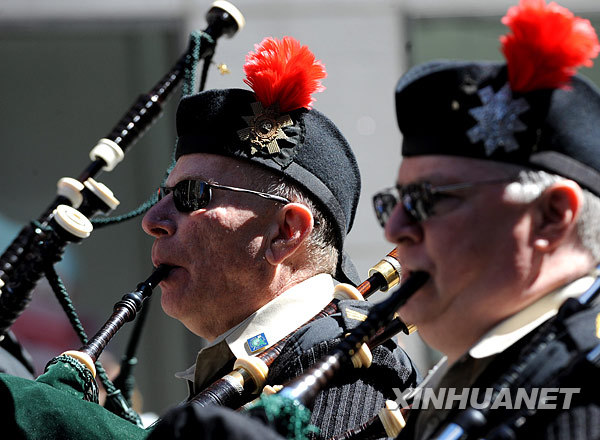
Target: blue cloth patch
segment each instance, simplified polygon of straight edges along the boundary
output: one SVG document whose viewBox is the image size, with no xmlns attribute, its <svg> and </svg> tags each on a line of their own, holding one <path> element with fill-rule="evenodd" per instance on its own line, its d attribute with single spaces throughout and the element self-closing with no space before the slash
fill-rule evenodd
<svg viewBox="0 0 600 440">
<path fill-rule="evenodd" d="M 252 337 L 247 340 L 248 345 L 250 350 L 252 353 L 268 345 L 268 342 L 264 333 L 260 334 Z"/>
</svg>

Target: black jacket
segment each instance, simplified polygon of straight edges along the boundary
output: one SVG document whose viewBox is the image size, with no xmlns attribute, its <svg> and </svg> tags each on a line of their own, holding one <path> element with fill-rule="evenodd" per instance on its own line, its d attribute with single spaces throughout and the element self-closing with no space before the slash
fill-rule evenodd
<svg viewBox="0 0 600 440">
<path fill-rule="evenodd" d="M 595 363 L 587 361 L 585 357 L 592 349 L 600 344 L 600 306 L 581 309 L 575 300 L 571 299 L 561 308 L 552 328 L 549 322 L 539 327 L 520 341 L 492 359 L 470 386 L 481 390 L 497 387 L 507 388 L 507 384 L 515 377 L 511 392 L 514 397 L 517 387 L 526 390 L 546 388 L 557 390 L 568 388 L 581 390 L 571 395 L 571 403 L 565 407 L 565 394 L 556 393 L 547 410 L 539 407 L 529 411 L 524 404 L 519 410 L 503 407 L 484 411 L 486 422 L 483 428 L 473 429 L 471 438 L 506 438 L 517 439 L 582 440 L 600 439 L 600 352 Z M 459 415 L 465 413 L 455 409 L 442 417 L 437 417 L 442 411 L 420 410 L 411 412 L 406 426 L 398 439 L 423 439 L 415 433 L 417 425 L 424 429 L 426 423 L 429 427 L 426 432 L 431 431 L 431 427 L 438 426 L 432 431 L 438 434 L 441 427 L 456 420 Z M 512 435 L 508 437 L 494 437 L 491 433 L 500 429 Z M 550 334 L 549 329 L 556 335 L 550 341 L 544 335 Z M 465 362 L 465 375 L 469 374 L 468 362 Z M 424 438 L 431 438 L 430 433 Z"/>
</svg>

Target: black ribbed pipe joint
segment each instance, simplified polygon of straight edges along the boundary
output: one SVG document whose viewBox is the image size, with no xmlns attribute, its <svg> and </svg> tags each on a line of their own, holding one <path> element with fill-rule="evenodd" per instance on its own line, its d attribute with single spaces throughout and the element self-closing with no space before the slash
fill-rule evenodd
<svg viewBox="0 0 600 440">
<path fill-rule="evenodd" d="M 131 292 L 124 295 L 121 300 L 116 303 L 114 307 L 114 311 L 117 311 L 122 308 L 127 310 L 125 318 L 127 322 L 133 320 L 137 314 L 138 311 L 141 310 L 143 301 L 145 298 L 140 292 L 136 291 L 135 292 Z"/>
</svg>

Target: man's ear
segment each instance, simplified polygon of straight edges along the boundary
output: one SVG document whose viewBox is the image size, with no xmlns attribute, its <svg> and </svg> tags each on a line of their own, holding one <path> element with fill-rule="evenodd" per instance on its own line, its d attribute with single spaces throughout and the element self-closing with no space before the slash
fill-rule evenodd
<svg viewBox="0 0 600 440">
<path fill-rule="evenodd" d="M 265 256 L 268 262 L 274 265 L 279 264 L 298 250 L 301 244 L 311 232 L 313 228 L 313 217 L 312 213 L 308 207 L 302 204 L 296 203 L 289 203 L 281 208 L 276 217 L 276 225 L 274 233 L 270 240 Z"/>
<path fill-rule="evenodd" d="M 575 233 L 576 222 L 584 203 L 583 192 L 580 186 L 576 183 L 570 180 L 564 180 L 554 184 L 545 190 L 538 200 L 540 213 L 535 229 L 534 244 L 535 248 L 543 252 L 548 252 L 555 249 L 571 235 Z"/>
</svg>

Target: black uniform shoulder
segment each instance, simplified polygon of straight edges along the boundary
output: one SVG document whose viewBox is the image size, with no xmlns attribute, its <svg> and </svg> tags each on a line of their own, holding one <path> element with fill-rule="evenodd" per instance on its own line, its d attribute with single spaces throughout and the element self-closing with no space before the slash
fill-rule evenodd
<svg viewBox="0 0 600 440">
<path fill-rule="evenodd" d="M 585 440 L 600 439 L 600 382 L 597 378 L 600 373 L 600 352 L 593 356 L 594 350 L 600 349 L 600 305 L 598 304 L 575 313 L 564 320 L 564 334 L 554 348 L 556 355 L 555 363 L 564 366 L 556 373 L 549 372 L 553 378 L 547 382 L 547 386 L 571 392 L 569 402 L 559 398 L 555 409 L 538 410 L 525 425 L 518 438 L 540 438 L 556 440 L 565 440 L 570 439 Z"/>
<path fill-rule="evenodd" d="M 345 335 L 355 328 L 365 319 L 373 305 L 367 301 L 343 300 L 338 303 L 338 313 L 322 318 L 317 319 L 300 328 L 285 344 L 280 355 L 271 366 L 268 381 L 272 384 L 280 384 L 301 374 L 340 343 Z M 372 350 L 373 358 L 372 366 L 368 370 L 367 376 L 381 374 L 378 381 L 386 381 L 390 388 L 397 387 L 405 387 L 409 383 L 414 385 L 419 379 L 418 371 L 404 350 L 393 341 L 389 341 Z M 365 371 L 358 370 L 351 372 L 352 368 L 349 364 L 345 375 L 354 373 L 358 376 L 365 376 Z"/>
<path fill-rule="evenodd" d="M 592 361 L 589 354 L 595 349 L 600 349 L 599 329 L 600 317 L 600 306 L 584 307 L 573 298 L 564 303 L 556 317 L 539 326 L 528 335 L 494 358 L 472 386 L 475 389 L 507 389 L 513 397 L 519 394 L 537 397 L 532 406 L 521 401 L 518 407 L 504 406 L 487 411 L 483 436 L 497 438 L 489 432 L 509 433 L 512 439 L 552 439 L 561 440 L 600 439 L 600 383 L 597 379 L 600 369 L 600 351 Z M 541 395 L 548 395 L 548 400 L 540 403 Z M 450 418 L 456 417 L 456 410 Z"/>
</svg>

